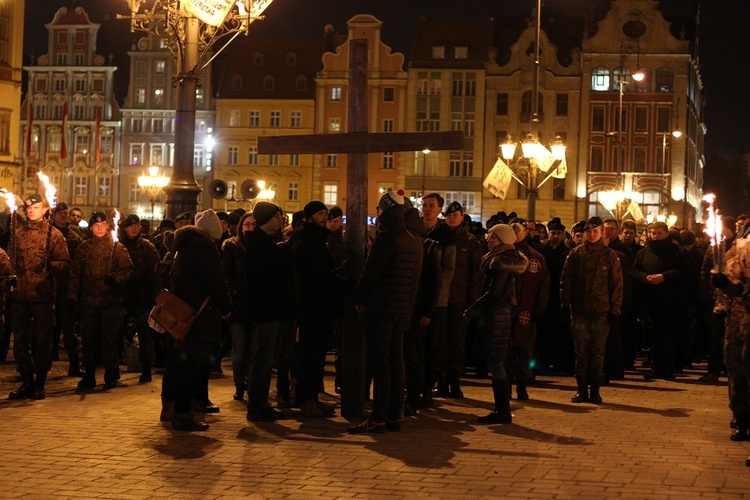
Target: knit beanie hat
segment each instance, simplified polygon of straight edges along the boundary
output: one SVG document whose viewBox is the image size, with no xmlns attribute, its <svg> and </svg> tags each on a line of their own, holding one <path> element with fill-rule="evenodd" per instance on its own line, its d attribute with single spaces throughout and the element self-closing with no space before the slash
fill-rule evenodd
<svg viewBox="0 0 750 500">
<path fill-rule="evenodd" d="M 509 225 L 505 224 L 495 224 L 489 231 L 496 237 L 504 244 L 509 245 L 513 245 L 516 241 L 517 237 L 515 232 L 513 228 Z"/>
<path fill-rule="evenodd" d="M 220 220 L 212 208 L 205 211 L 196 213 L 195 218 L 195 225 L 205 230 L 211 238 L 217 239 L 221 238 L 222 232 L 222 228 Z"/>
<path fill-rule="evenodd" d="M 318 212 L 322 210 L 328 210 L 327 206 L 319 200 L 314 200 L 309 202 L 305 205 L 303 210 L 304 216 L 306 220 L 310 221 L 313 215 Z"/>
<path fill-rule="evenodd" d="M 253 207 L 253 216 L 256 222 L 256 226 L 260 228 L 272 219 L 275 215 L 281 211 L 280 207 L 272 202 L 260 201 Z"/>
<path fill-rule="evenodd" d="M 331 220 L 343 216 L 343 212 L 341 208 L 337 206 L 334 206 L 328 211 L 327 220 Z"/>
<path fill-rule="evenodd" d="M 382 196 L 378 204 L 378 206 L 383 213 L 394 206 L 399 206 L 403 207 L 404 203 L 404 197 L 396 192 L 390 191 Z"/>
</svg>

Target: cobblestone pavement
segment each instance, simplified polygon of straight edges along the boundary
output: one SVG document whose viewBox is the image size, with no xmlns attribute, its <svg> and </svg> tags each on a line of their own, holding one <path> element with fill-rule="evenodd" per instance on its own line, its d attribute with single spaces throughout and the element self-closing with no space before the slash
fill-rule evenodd
<svg viewBox="0 0 750 500">
<path fill-rule="evenodd" d="M 700 384 L 698 369 L 678 377 L 677 382 L 647 381 L 634 372 L 602 389 L 604 405 L 569 403 L 576 386 L 570 377 L 541 377 L 529 389 L 531 401 L 513 401 L 514 424 L 479 426 L 475 418 L 491 409 L 491 391 L 488 380 L 464 380 L 465 399 L 437 399 L 434 407 L 406 420 L 400 433 L 352 436 L 345 431 L 350 421 L 339 416 L 329 419 L 303 419 L 297 410 L 286 411 L 289 418 L 272 424 L 246 422 L 244 404 L 233 400 L 231 376 L 211 379 L 211 398 L 222 412 L 206 417 L 212 428 L 206 433 L 179 433 L 159 421 L 161 376 L 156 374 L 152 383 L 139 385 L 137 373 L 124 372 L 119 388 L 82 393 L 75 391 L 76 379 L 65 377 L 65 362 L 56 362 L 48 384 L 48 397 L 42 401 L 7 401 L 7 394 L 19 384 L 13 363 L 0 364 L 0 495 L 4 498 L 316 498 L 598 498 L 750 498 L 750 469 L 743 464 L 750 452 L 750 443 L 731 443 L 726 383 Z M 338 397 L 326 394 L 321 399 L 338 404 Z M 230 374 L 229 362 L 224 363 L 224 372 Z M 331 391 L 332 376 L 325 381 Z"/>
</svg>

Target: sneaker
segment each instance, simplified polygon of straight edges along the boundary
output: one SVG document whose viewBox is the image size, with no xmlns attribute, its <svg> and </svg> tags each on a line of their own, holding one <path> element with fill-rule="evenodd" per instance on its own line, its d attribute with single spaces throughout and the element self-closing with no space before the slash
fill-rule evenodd
<svg viewBox="0 0 750 500">
<path fill-rule="evenodd" d="M 301 407 L 302 415 L 308 418 L 321 418 L 325 415 L 322 410 L 315 402 L 310 401 L 308 402 L 302 403 Z"/>
<path fill-rule="evenodd" d="M 385 433 L 386 428 L 386 424 L 383 422 L 377 422 L 368 417 L 358 425 L 354 426 L 348 428 L 348 432 L 352 434 L 381 434 Z"/>
<path fill-rule="evenodd" d="M 320 410 L 321 411 L 323 416 L 328 417 L 330 417 L 335 416 L 336 412 L 333 406 L 322 402 L 318 401 L 317 400 L 316 405 Z"/>
</svg>

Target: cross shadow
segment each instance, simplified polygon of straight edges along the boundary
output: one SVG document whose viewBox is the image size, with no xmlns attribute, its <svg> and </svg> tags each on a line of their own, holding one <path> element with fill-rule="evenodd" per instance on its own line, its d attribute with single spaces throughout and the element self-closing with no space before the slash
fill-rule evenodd
<svg viewBox="0 0 750 500">
<path fill-rule="evenodd" d="M 618 411 L 625 411 L 635 413 L 653 414 L 670 418 L 683 418 L 688 417 L 692 410 L 685 408 L 676 408 L 656 409 L 652 408 L 605 402 L 597 406 Z"/>
<path fill-rule="evenodd" d="M 543 443 L 580 446 L 589 446 L 594 443 L 590 440 L 572 436 L 562 436 L 538 430 L 525 427 L 515 424 L 509 425 L 495 425 L 490 427 L 495 433 Z"/>
</svg>

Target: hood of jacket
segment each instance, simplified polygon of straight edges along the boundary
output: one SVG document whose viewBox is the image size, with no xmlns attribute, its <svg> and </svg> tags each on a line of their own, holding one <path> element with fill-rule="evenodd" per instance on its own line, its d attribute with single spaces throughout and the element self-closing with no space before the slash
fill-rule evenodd
<svg viewBox="0 0 750 500">
<path fill-rule="evenodd" d="M 424 237 L 426 232 L 424 221 L 421 217 L 419 211 L 415 208 L 411 208 L 405 211 L 404 218 L 407 229 L 420 235 Z"/>
<path fill-rule="evenodd" d="M 381 213 L 378 218 L 379 228 L 382 232 L 390 229 L 405 228 L 403 207 L 395 206 Z"/>
<path fill-rule="evenodd" d="M 482 270 L 495 270 L 512 273 L 520 274 L 525 272 L 528 266 L 528 258 L 524 255 L 512 245 L 502 244 L 488 252 L 483 258 L 481 264 Z"/>
</svg>

